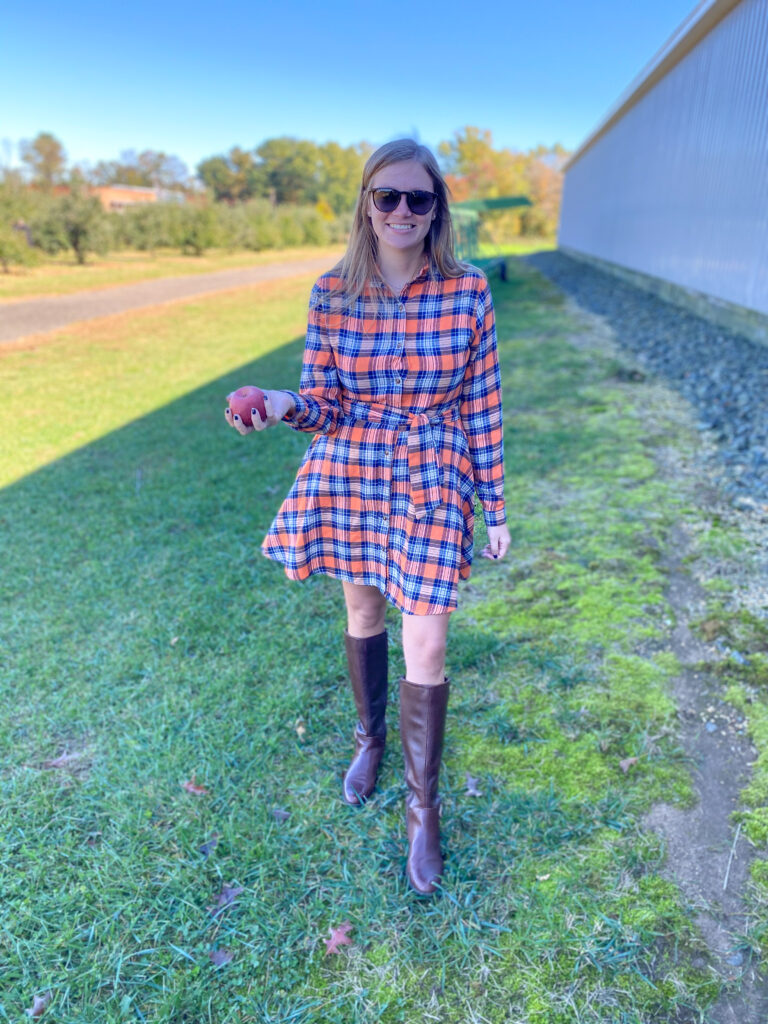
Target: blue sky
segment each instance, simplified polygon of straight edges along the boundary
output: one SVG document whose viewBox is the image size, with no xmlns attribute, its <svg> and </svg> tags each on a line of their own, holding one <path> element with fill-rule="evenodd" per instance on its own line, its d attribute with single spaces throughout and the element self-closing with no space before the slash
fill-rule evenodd
<svg viewBox="0 0 768 1024">
<path fill-rule="evenodd" d="M 429 4 L 400 0 L 363 4 L 350 0 L 211 3 L 133 0 L 125 5 L 84 0 L 6 4 L 0 30 L 0 158 L 3 164 L 18 163 L 17 141 L 50 130 L 64 145 L 71 163 L 116 158 L 125 149 L 155 149 L 179 156 L 192 170 L 198 161 L 238 145 L 251 149 L 266 138 L 282 135 L 350 144 L 364 139 L 376 145 L 401 134 L 413 134 L 432 147 L 467 124 L 492 131 L 495 145 L 519 149 L 558 142 L 573 150 L 588 135 L 626 87 L 695 6 L 695 0 L 494 0 L 476 4 L 446 0 Z"/>
</svg>

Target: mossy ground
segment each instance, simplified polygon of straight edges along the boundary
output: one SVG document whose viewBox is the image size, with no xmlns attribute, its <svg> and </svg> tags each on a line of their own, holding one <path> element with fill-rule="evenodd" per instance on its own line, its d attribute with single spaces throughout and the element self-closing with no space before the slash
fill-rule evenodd
<svg viewBox="0 0 768 1024">
<path fill-rule="evenodd" d="M 675 519 L 698 515 L 688 497 L 655 470 L 655 446 L 694 444 L 661 419 L 649 426 L 647 384 L 623 376 L 618 361 L 568 343 L 574 326 L 554 288 L 516 263 L 506 283 L 494 281 L 506 410 L 507 490 L 513 547 L 503 562 L 477 561 L 451 625 L 449 672 L 453 682 L 442 784 L 447 868 L 442 899 L 419 901 L 404 884 L 403 781 L 393 701 L 389 745 L 376 798 L 355 812 L 340 803 L 339 779 L 349 753 L 352 718 L 341 637 L 345 617 L 337 582 L 320 578 L 292 585 L 257 546 L 289 484 L 308 438 L 280 429 L 240 440 L 223 422 L 223 395 L 246 379 L 288 386 L 297 380 L 308 282 L 285 284 L 122 318 L 109 338 L 84 326 L 33 352 L 6 352 L 2 435 L 21 430 L 24 442 L 2 450 L 2 637 L 3 759 L 0 771 L 5 826 L 0 833 L 2 1019 L 17 1020 L 36 992 L 52 991 L 51 1013 L 61 1022 L 456 1022 L 698 1022 L 720 990 L 683 897 L 660 873 L 664 850 L 638 823 L 654 799 L 692 800 L 691 775 L 679 748 L 669 682 L 677 668 L 663 641 L 671 621 L 658 556 Z M 350 920 L 352 945 L 326 957 L 328 929 Z M 396 614 L 390 614 L 393 680 L 402 670 Z M 210 910 L 225 883 L 243 891 L 218 915 Z M 231 950 L 232 962 L 214 968 L 209 952 Z M 193 778 L 209 793 L 194 795 L 180 785 Z"/>
</svg>

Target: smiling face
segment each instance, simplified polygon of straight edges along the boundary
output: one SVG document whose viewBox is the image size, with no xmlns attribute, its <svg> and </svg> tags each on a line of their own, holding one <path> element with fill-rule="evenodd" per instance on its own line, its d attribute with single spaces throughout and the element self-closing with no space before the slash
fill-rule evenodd
<svg viewBox="0 0 768 1024">
<path fill-rule="evenodd" d="M 423 251 L 424 243 L 436 214 L 436 207 L 424 215 L 413 214 L 408 207 L 405 196 L 401 196 L 398 207 L 390 213 L 383 213 L 375 208 L 371 194 L 368 198 L 368 215 L 373 230 L 378 239 L 379 249 L 392 254 L 405 252 L 413 254 Z M 369 188 L 391 188 L 403 191 L 420 190 L 435 191 L 433 179 L 427 170 L 415 159 L 390 164 L 373 175 Z"/>
</svg>

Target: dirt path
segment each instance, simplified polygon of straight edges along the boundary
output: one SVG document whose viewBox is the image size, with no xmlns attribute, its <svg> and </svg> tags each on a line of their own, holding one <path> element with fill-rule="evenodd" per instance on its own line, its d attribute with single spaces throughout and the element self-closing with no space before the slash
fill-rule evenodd
<svg viewBox="0 0 768 1024">
<path fill-rule="evenodd" d="M 326 256 L 192 276 L 163 278 L 133 284 L 66 295 L 0 303 L 0 343 L 14 341 L 28 335 L 53 331 L 73 323 L 159 304 L 180 301 L 192 297 L 250 285 L 266 281 L 319 272 L 328 269 L 330 259 Z"/>
</svg>

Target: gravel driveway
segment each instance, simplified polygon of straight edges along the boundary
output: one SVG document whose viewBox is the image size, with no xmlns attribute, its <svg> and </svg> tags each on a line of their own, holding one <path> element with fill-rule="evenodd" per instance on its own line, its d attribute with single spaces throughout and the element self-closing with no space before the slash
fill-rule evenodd
<svg viewBox="0 0 768 1024">
<path fill-rule="evenodd" d="M 163 278 L 132 284 L 65 295 L 25 300 L 0 302 L 0 343 L 12 341 L 33 334 L 53 331 L 75 322 L 106 316 L 144 307 L 183 300 L 188 298 L 266 281 L 313 273 L 320 273 L 328 268 L 330 259 L 326 256 L 184 277 Z"/>
</svg>

